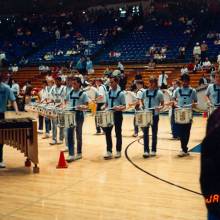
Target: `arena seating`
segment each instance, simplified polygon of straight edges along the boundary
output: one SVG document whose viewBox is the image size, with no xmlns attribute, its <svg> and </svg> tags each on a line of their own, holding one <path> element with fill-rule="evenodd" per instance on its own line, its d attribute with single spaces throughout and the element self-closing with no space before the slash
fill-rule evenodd
<svg viewBox="0 0 220 220">
<path fill-rule="evenodd" d="M 126 73 L 128 77 L 127 86 L 127 88 L 129 88 L 137 72 L 141 72 L 141 73 L 146 86 L 147 84 L 147 80 L 148 80 L 150 76 L 154 75 L 155 76 L 159 76 L 159 75 L 163 69 L 169 77 L 168 83 L 171 84 L 172 80 L 175 79 L 179 79 L 180 77 L 180 69 L 182 66 L 182 64 L 164 64 L 162 65 L 157 65 L 156 69 L 151 70 L 147 70 L 143 65 L 126 65 Z M 45 78 L 45 75 L 40 74 L 37 68 L 35 67 L 26 67 L 28 68 L 24 68 L 16 73 L 14 73 L 13 78 L 17 80 L 20 85 L 24 85 L 24 81 L 31 80 L 33 87 L 41 88 L 42 86 L 42 80 L 46 79 Z M 92 80 L 98 77 L 103 77 L 103 73 L 105 69 L 105 66 L 95 66 L 95 72 L 96 73 L 89 75 L 89 79 Z M 191 86 L 196 87 L 194 88 L 198 87 L 199 78 L 200 78 L 205 71 L 200 71 L 195 74 L 191 74 Z M 115 66 L 111 66 L 109 67 L 113 69 L 117 67 Z M 68 73 L 67 69 L 65 73 L 63 74 L 68 74 Z"/>
</svg>

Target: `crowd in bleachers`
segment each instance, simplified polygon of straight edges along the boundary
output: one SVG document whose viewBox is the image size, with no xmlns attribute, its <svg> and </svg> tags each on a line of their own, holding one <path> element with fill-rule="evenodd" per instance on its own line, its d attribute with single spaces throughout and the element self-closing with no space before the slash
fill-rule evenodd
<svg viewBox="0 0 220 220">
<path fill-rule="evenodd" d="M 86 58 L 91 57 L 96 63 L 105 62 L 113 62 L 117 61 L 134 62 L 144 61 L 153 59 L 157 62 L 165 61 L 189 61 L 194 57 L 201 55 L 203 61 L 207 56 L 212 60 L 217 58 L 219 46 L 219 24 L 218 19 L 210 19 L 209 15 L 212 14 L 207 4 L 188 0 L 183 2 L 177 1 L 171 4 L 158 1 L 156 2 L 152 1 L 148 7 L 144 8 L 140 6 L 109 9 L 105 8 L 98 9 L 77 11 L 78 12 L 68 11 L 51 14 L 35 14 L 24 16 L 19 15 L 13 16 L 6 16 L 1 18 L 0 27 L 1 32 L 0 37 L 0 60 L 9 64 L 26 65 L 47 65 L 53 63 L 58 63 L 63 64 L 72 61 L 75 65 L 82 56 Z M 198 33 L 205 24 L 207 18 L 213 21 L 211 27 L 204 27 L 204 33 Z M 122 11 L 127 13 L 122 14 Z"/>
</svg>

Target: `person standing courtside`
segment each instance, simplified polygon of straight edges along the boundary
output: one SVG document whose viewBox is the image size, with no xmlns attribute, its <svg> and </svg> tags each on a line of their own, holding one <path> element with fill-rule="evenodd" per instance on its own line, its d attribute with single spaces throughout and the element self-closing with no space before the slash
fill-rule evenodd
<svg viewBox="0 0 220 220">
<path fill-rule="evenodd" d="M 96 100 L 97 105 L 96 106 L 96 111 L 101 111 L 105 106 L 106 102 L 107 90 L 104 84 L 103 83 L 102 79 L 98 78 L 95 82 L 97 90 L 99 95 Z M 101 127 L 98 127 L 97 124 L 97 120 L 95 116 L 96 132 L 96 134 L 101 134 Z"/>
<path fill-rule="evenodd" d="M 55 85 L 52 90 L 51 93 L 52 98 L 52 102 L 58 107 L 62 107 L 63 103 L 64 105 L 64 100 L 66 96 L 66 91 L 65 86 L 62 85 L 62 81 L 61 77 L 57 77 L 55 80 Z M 57 128 L 58 122 L 57 124 L 57 119 L 52 119 L 52 139 L 53 139 L 51 143 L 49 144 L 53 145 L 57 144 L 61 144 L 63 143 L 64 133 L 64 128 L 62 127 L 60 127 L 59 141 L 57 141 Z"/>
<path fill-rule="evenodd" d="M 73 77 L 72 85 L 73 89 L 66 97 L 65 102 L 69 104 L 68 105 L 69 107 L 76 108 L 74 110 L 76 114 L 75 117 L 76 123 L 76 127 L 72 128 L 67 128 L 67 137 L 68 141 L 67 142 L 69 151 L 69 155 L 67 159 L 66 158 L 67 162 L 71 162 L 75 160 L 78 160 L 82 158 L 82 129 L 84 121 L 84 114 L 83 110 L 87 110 L 88 106 L 89 99 L 85 91 L 82 90 L 82 83 L 80 78 L 79 77 L 75 77 L 74 79 Z M 75 156 L 74 148 L 75 142 L 74 137 L 74 133 L 76 133 L 77 145 L 77 153 Z"/>
<path fill-rule="evenodd" d="M 114 78 L 113 75 L 110 79 L 110 89 L 108 93 L 106 106 L 108 109 L 112 109 L 114 112 L 114 122 L 115 126 L 116 142 L 116 153 L 115 158 L 119 158 L 121 157 L 122 143 L 122 128 L 123 116 L 122 111 L 126 109 L 125 95 L 123 91 L 121 91 L 121 89 L 118 84 L 119 83 L 119 79 L 115 76 Z M 104 154 L 104 159 L 111 159 L 112 157 L 112 136 L 111 134 L 113 126 L 104 128 L 103 129 L 105 133 L 107 146 L 107 151 L 105 155 Z"/>
<path fill-rule="evenodd" d="M 177 104 L 178 107 L 192 107 L 196 105 L 197 101 L 197 97 L 196 90 L 194 89 L 189 86 L 190 80 L 190 76 L 187 74 L 183 74 L 181 77 L 182 85 L 183 86 L 175 90 L 173 97 L 173 99 L 178 103 L 174 103 L 175 106 Z M 187 146 L 189 141 L 192 122 L 185 124 L 178 124 L 178 128 L 181 145 L 181 149 L 182 149 L 178 155 L 180 157 L 188 156 L 189 155 Z"/>
<path fill-rule="evenodd" d="M 207 101 L 209 106 L 218 106 L 219 108 L 220 104 L 220 72 L 215 73 L 214 84 L 210 84 L 207 89 L 206 93 Z"/>
<path fill-rule="evenodd" d="M 11 91 L 10 87 L 3 83 L 3 75 L 4 74 L 0 73 L 0 119 L 4 119 L 5 117 L 6 107 L 7 109 L 7 104 L 9 100 L 12 101 L 13 106 L 16 112 L 16 115 L 18 112 L 18 108 L 16 103 L 16 99 L 14 95 L 12 89 Z M 5 168 L 5 165 L 3 161 L 3 144 L 0 144 L 0 168 Z"/>
<path fill-rule="evenodd" d="M 142 80 L 137 80 L 136 79 L 135 84 L 137 88 L 136 93 L 136 97 L 137 99 L 141 98 L 144 91 L 145 91 L 144 86 L 144 81 Z M 133 137 L 137 137 L 138 135 L 139 129 L 137 125 L 136 127 L 135 116 L 134 118 L 134 122 L 133 120 L 134 126 L 134 132 Z M 135 104 L 136 104 L 135 106 L 135 110 L 140 110 L 140 104 L 138 100 Z"/>
<path fill-rule="evenodd" d="M 158 81 L 156 77 L 150 77 L 149 82 L 149 88 L 144 91 L 141 96 L 137 98 L 143 103 L 144 109 L 149 110 L 151 110 L 153 114 L 152 134 L 152 150 L 150 155 L 149 143 L 149 127 L 145 127 L 143 128 L 144 140 L 144 153 L 142 157 L 147 158 L 151 155 L 152 156 L 156 156 L 157 146 L 157 137 L 158 129 L 159 117 L 159 113 L 160 109 L 162 109 L 164 105 L 164 99 L 162 91 L 158 88 Z"/>
</svg>

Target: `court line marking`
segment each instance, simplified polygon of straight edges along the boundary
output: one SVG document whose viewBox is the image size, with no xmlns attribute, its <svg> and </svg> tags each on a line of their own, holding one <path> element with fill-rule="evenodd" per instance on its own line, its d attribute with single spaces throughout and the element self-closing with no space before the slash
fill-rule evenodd
<svg viewBox="0 0 220 220">
<path fill-rule="evenodd" d="M 128 161 L 136 168 L 140 171 L 160 181 L 168 184 L 175 187 L 192 193 L 197 195 L 202 196 L 202 194 L 201 193 L 187 188 L 177 184 L 171 182 L 162 178 L 159 178 L 161 177 L 154 175 L 156 174 L 150 173 L 151 172 L 145 170 L 139 166 L 134 162 L 131 159 L 128 154 L 128 150 L 133 144 L 139 140 L 141 139 L 137 139 L 133 141 L 129 144 L 127 146 L 125 149 L 125 156 Z"/>
</svg>

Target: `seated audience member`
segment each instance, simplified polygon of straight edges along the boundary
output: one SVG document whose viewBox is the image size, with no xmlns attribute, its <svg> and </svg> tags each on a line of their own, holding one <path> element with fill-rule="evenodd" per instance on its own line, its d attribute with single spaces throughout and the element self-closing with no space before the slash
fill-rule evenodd
<svg viewBox="0 0 220 220">
<path fill-rule="evenodd" d="M 204 72 L 202 76 L 199 80 L 199 86 L 206 85 L 211 81 L 206 77 L 206 76 Z"/>
</svg>

